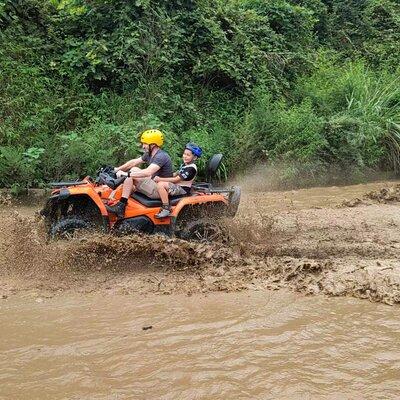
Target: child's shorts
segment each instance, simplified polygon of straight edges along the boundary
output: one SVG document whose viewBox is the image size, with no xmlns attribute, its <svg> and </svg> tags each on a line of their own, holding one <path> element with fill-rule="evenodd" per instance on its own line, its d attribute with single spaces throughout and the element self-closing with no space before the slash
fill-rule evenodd
<svg viewBox="0 0 400 400">
<path fill-rule="evenodd" d="M 159 199 L 160 197 L 158 191 L 156 182 L 150 178 L 146 178 L 139 181 L 136 185 L 136 190 L 139 192 L 144 194 L 150 198 L 155 199 Z M 169 182 L 168 192 L 170 196 L 186 195 L 187 192 L 182 186 Z"/>
<path fill-rule="evenodd" d="M 177 185 L 173 183 L 170 182 L 169 184 L 168 191 L 169 195 L 174 196 L 182 195 L 186 195 L 187 193 L 187 192 L 181 185 Z"/>
</svg>

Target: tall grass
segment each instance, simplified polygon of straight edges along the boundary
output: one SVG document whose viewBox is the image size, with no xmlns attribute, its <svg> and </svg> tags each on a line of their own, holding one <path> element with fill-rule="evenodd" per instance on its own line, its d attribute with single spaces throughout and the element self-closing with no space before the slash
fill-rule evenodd
<svg viewBox="0 0 400 400">
<path fill-rule="evenodd" d="M 284 161 L 292 165 L 304 165 L 302 173 L 316 173 L 333 165 L 347 169 L 359 170 L 368 169 L 391 169 L 399 172 L 400 164 L 400 71 L 396 74 L 390 74 L 385 71 L 376 71 L 369 69 L 361 60 L 340 65 L 323 57 L 314 73 L 298 80 L 290 100 L 273 101 L 267 92 L 259 91 L 253 106 L 249 111 L 243 129 L 247 132 L 237 137 L 247 137 L 247 142 L 242 140 L 239 144 L 247 146 L 249 153 L 254 157 L 267 156 L 270 162 Z M 294 168 L 300 173 L 301 168 Z"/>
</svg>

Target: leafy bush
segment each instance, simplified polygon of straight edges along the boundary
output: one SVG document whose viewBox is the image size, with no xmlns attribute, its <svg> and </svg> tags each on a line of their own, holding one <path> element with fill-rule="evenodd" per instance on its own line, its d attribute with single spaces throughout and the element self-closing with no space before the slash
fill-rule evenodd
<svg viewBox="0 0 400 400">
<path fill-rule="evenodd" d="M 288 166 L 282 173 L 282 179 L 294 181 L 299 173 L 315 176 L 333 164 L 349 169 L 380 168 L 400 169 L 399 95 L 398 80 L 399 5 L 393 0 L 333 1 L 319 0 L 245 0 L 186 2 L 177 1 L 33 0 L 2 0 L 0 6 L 0 186 L 37 186 L 54 179 L 74 178 L 93 173 L 104 163 L 118 164 L 138 154 L 136 139 L 140 131 L 149 127 L 158 127 L 167 133 L 166 149 L 170 152 L 177 168 L 184 144 L 189 140 L 198 142 L 205 149 L 205 157 L 199 162 L 202 174 L 208 158 L 215 153 L 225 153 L 223 176 L 243 170 L 259 162 Z"/>
<path fill-rule="evenodd" d="M 26 187 L 37 186 L 41 181 L 41 176 L 39 168 L 40 158 L 45 149 L 40 148 L 30 148 L 25 151 L 23 149 L 7 146 L 9 147 L 0 147 L 0 187 L 15 187 L 16 185 Z"/>
</svg>

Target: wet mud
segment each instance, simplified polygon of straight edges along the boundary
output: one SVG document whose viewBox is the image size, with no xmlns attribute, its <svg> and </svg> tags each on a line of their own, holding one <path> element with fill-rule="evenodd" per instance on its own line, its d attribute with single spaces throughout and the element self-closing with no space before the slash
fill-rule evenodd
<svg viewBox="0 0 400 400">
<path fill-rule="evenodd" d="M 117 294 L 190 294 L 222 291 L 227 292 L 287 288 L 307 294 L 323 294 L 331 296 L 351 296 L 389 304 L 400 303 L 400 185 L 395 182 L 339 187 L 306 189 L 294 191 L 245 193 L 237 218 L 224 222 L 224 228 L 229 234 L 229 242 L 211 244 L 190 242 L 159 236 L 142 236 L 116 237 L 109 235 L 84 235 L 69 241 L 48 242 L 41 221 L 34 213 L 40 206 L 13 206 L 7 198 L 0 203 L 1 226 L 0 231 L 0 300 L 18 292 L 39 297 L 51 297 L 66 292 Z"/>
</svg>

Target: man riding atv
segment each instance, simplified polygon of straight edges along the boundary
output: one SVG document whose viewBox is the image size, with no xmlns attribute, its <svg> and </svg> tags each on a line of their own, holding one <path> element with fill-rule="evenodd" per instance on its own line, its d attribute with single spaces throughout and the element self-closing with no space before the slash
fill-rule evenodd
<svg viewBox="0 0 400 400">
<path fill-rule="evenodd" d="M 95 179 L 87 176 L 80 180 L 50 183 L 53 189 L 41 212 L 45 222 L 50 238 L 66 238 L 80 230 L 96 230 L 123 235 L 138 233 L 149 234 L 164 234 L 187 240 L 216 240 L 222 231 L 217 221 L 222 218 L 235 216 L 240 202 L 240 188 L 235 186 L 228 188 L 214 186 L 213 181 L 223 158 L 223 154 L 215 154 L 209 160 L 205 168 L 206 181 L 192 184 L 195 178 L 194 170 L 194 156 L 200 156 L 200 149 L 192 143 L 186 145 L 184 153 L 190 152 L 189 157 L 182 158 L 187 168 L 180 172 L 179 182 L 172 182 L 187 188 L 183 193 L 177 193 L 174 186 L 168 185 L 168 196 L 161 200 L 156 183 L 152 178 L 157 176 L 160 184 L 170 182 L 163 179 L 173 177 L 171 159 L 161 148 L 164 142 L 163 134 L 158 130 L 147 130 L 141 136 L 141 141 L 145 154 L 141 157 L 129 161 L 119 167 L 104 166 L 99 171 Z M 169 204 L 169 215 L 161 219 L 159 214 L 164 202 Z M 147 163 L 147 167 L 141 170 L 137 167 L 143 163 Z"/>
<path fill-rule="evenodd" d="M 131 160 L 120 166 L 114 169 L 118 176 L 127 176 L 123 183 L 122 195 L 119 202 L 112 206 L 106 205 L 107 210 L 115 214 L 120 218 L 124 217 L 126 207 L 129 197 L 134 190 L 142 193 L 152 199 L 156 199 L 160 198 L 156 182 L 152 179 L 156 176 L 163 178 L 169 178 L 173 176 L 173 171 L 171 158 L 165 151 L 161 149 L 164 143 L 164 134 L 159 130 L 155 129 L 151 129 L 143 132 L 140 139 L 144 153 L 141 157 Z M 147 168 L 141 169 L 137 167 L 144 163 L 148 164 Z"/>
</svg>

